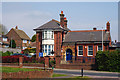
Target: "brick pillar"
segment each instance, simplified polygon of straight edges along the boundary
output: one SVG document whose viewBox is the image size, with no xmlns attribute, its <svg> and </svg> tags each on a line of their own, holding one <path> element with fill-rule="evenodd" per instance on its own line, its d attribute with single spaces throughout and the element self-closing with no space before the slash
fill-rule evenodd
<svg viewBox="0 0 120 80">
<path fill-rule="evenodd" d="M 39 58 L 40 47 L 39 40 L 39 33 L 36 33 L 36 58 Z"/>
<path fill-rule="evenodd" d="M 61 60 L 61 56 L 56 56 L 55 58 L 56 64 L 56 68 L 58 68 L 60 64 Z"/>
<path fill-rule="evenodd" d="M 49 68 L 49 56 L 45 56 L 45 68 Z"/>
<path fill-rule="evenodd" d="M 23 65 L 23 57 L 19 57 L 19 67 L 22 67 Z"/>
</svg>

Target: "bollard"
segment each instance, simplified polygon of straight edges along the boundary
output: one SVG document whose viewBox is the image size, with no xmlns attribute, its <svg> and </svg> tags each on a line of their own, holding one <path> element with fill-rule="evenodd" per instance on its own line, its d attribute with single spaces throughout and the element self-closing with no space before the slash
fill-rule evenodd
<svg viewBox="0 0 120 80">
<path fill-rule="evenodd" d="M 81 75 L 83 78 L 83 68 L 81 68 Z"/>
</svg>

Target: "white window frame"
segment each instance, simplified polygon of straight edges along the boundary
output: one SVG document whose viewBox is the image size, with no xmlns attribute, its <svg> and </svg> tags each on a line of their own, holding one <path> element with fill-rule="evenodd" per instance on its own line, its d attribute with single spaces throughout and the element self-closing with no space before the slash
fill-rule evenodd
<svg viewBox="0 0 120 80">
<path fill-rule="evenodd" d="M 93 48 L 93 45 L 89 45 L 88 47 L 87 45 L 87 54 L 88 56 L 92 56 L 94 55 L 89 55 L 89 51 L 93 51 L 94 50 L 89 50 L 89 46 L 92 46 Z"/>
<path fill-rule="evenodd" d="M 7 38 L 3 38 L 3 41 L 7 41 Z"/>
<path fill-rule="evenodd" d="M 78 46 L 78 56 L 82 56 L 84 55 L 79 55 L 79 51 L 82 51 L 83 53 L 83 46 L 81 45 Z M 80 46 L 82 46 L 82 50 L 79 50 L 79 47 Z"/>
<path fill-rule="evenodd" d="M 27 40 L 23 40 L 23 43 L 27 43 Z"/>
<path fill-rule="evenodd" d="M 97 47 L 97 51 L 102 51 L 102 45 L 98 45 Z M 99 46 L 101 46 L 101 50 L 99 50 Z"/>
</svg>

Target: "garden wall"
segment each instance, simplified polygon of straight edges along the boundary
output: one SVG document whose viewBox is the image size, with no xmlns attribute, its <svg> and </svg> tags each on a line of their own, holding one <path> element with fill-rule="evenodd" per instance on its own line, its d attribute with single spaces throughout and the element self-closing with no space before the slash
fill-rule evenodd
<svg viewBox="0 0 120 80">
<path fill-rule="evenodd" d="M 44 71 L 29 71 L 25 72 L 23 71 L 11 73 L 2 73 L 2 78 L 51 78 L 52 76 L 53 70 L 48 70 Z"/>
</svg>

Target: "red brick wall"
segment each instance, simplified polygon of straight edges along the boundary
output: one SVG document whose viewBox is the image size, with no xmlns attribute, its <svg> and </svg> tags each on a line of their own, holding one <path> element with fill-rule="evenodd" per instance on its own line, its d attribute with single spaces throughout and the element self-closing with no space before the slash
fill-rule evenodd
<svg viewBox="0 0 120 80">
<path fill-rule="evenodd" d="M 52 76 L 53 70 L 48 70 L 44 71 L 29 71 L 25 72 L 23 71 L 11 73 L 2 73 L 2 78 L 51 78 Z"/>
<path fill-rule="evenodd" d="M 42 52 L 42 32 L 37 32 L 36 35 L 36 58 L 40 57 L 39 56 L 39 52 Z"/>
<path fill-rule="evenodd" d="M 55 52 L 54 56 L 59 55 L 61 55 L 61 50 L 62 38 L 62 32 L 60 31 L 55 31 L 54 34 L 54 52 Z"/>
<path fill-rule="evenodd" d="M 41 63 L 37 64 L 39 63 L 23 63 L 23 66 L 27 66 L 38 67 L 44 67 L 44 64 L 39 64 Z M 2 63 L 3 66 L 19 66 L 19 63 Z"/>
</svg>

